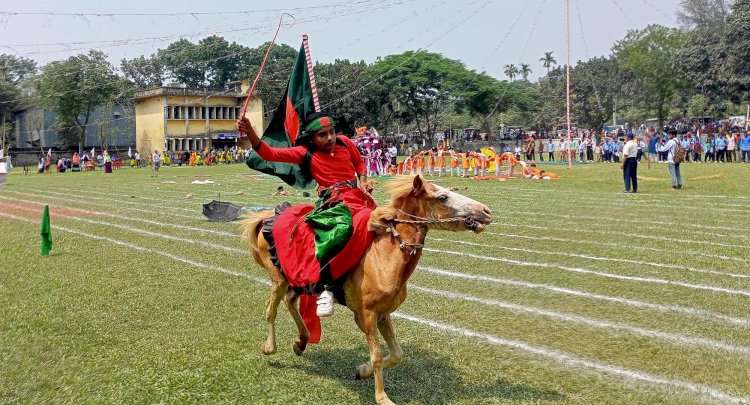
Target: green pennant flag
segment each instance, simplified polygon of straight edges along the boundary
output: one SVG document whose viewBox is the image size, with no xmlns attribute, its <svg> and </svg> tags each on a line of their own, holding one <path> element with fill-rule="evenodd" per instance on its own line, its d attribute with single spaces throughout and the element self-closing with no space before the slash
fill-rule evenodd
<svg viewBox="0 0 750 405">
<path fill-rule="evenodd" d="M 41 227 L 41 252 L 42 256 L 47 256 L 52 249 L 53 245 L 51 231 L 49 213 L 49 206 L 45 205 L 43 212 Z"/>
<path fill-rule="evenodd" d="M 305 49 L 305 37 L 292 71 L 286 91 L 279 104 L 269 125 L 262 135 L 262 139 L 271 147 L 283 148 L 293 146 L 299 134 L 301 125 L 308 115 L 316 111 L 315 107 L 312 84 L 308 68 Z M 252 169 L 278 177 L 289 185 L 298 188 L 310 188 L 315 186 L 315 182 L 304 178 L 298 165 L 293 164 L 265 161 L 253 151 L 245 162 Z"/>
</svg>

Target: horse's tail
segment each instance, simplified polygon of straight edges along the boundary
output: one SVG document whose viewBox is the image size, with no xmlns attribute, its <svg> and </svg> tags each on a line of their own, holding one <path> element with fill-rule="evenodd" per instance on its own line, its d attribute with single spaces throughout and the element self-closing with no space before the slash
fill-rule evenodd
<svg viewBox="0 0 750 405">
<path fill-rule="evenodd" d="M 271 210 L 265 211 L 253 212 L 244 215 L 240 224 L 240 232 L 242 239 L 248 243 L 252 255 L 258 263 L 262 263 L 260 252 L 258 245 L 258 240 L 260 233 L 260 229 L 263 220 L 273 217 L 276 214 Z"/>
</svg>

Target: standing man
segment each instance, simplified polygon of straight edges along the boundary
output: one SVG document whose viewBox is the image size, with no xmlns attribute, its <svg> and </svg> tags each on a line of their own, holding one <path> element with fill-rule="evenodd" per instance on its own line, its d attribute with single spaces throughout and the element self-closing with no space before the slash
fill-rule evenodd
<svg viewBox="0 0 750 405">
<path fill-rule="evenodd" d="M 554 145 L 552 141 L 552 139 L 551 138 L 548 142 L 547 149 L 548 147 L 548 161 L 553 162 L 551 161 L 555 161 L 554 156 Z"/>
<path fill-rule="evenodd" d="M 678 145 L 677 132 L 674 128 L 668 131 L 669 140 L 666 144 L 657 146 L 657 150 L 660 152 L 667 153 L 667 159 L 668 167 L 671 177 L 673 190 L 677 190 L 682 188 L 682 181 L 680 173 L 680 162 L 674 162 L 674 156 Z"/>
<path fill-rule="evenodd" d="M 632 132 L 628 132 L 626 136 L 626 143 L 623 148 L 623 161 L 620 166 L 623 172 L 625 187 L 624 193 L 637 193 L 637 187 L 638 145 L 634 139 L 634 135 Z"/>
<path fill-rule="evenodd" d="M 741 157 L 740 161 L 746 163 L 750 163 L 750 131 L 746 132 L 740 140 L 739 145 L 741 153 Z"/>
<path fill-rule="evenodd" d="M 158 172 L 161 165 L 162 159 L 162 157 L 158 150 L 155 150 L 152 156 L 153 161 L 154 173 L 156 175 L 158 175 Z"/>
</svg>

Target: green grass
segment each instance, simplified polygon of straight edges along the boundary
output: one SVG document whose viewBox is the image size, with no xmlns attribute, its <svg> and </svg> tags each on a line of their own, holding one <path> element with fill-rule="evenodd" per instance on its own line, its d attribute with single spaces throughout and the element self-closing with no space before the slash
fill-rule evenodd
<svg viewBox="0 0 750 405">
<path fill-rule="evenodd" d="M 433 179 L 491 206 L 496 220 L 484 234 L 430 232 L 424 257 L 410 282 L 413 287 L 399 313 L 474 332 L 473 337 L 397 317 L 394 324 L 407 356 L 403 363 L 385 372 L 386 389 L 392 399 L 401 404 L 594 403 L 698 403 L 727 401 L 685 388 L 684 382 L 698 389 L 713 389 L 750 401 L 750 289 L 750 215 L 750 165 L 683 164 L 684 190 L 671 191 L 666 165 L 640 166 L 640 195 L 622 195 L 621 171 L 616 165 L 593 164 L 572 167 L 548 166 L 564 177 L 558 181 L 478 181 L 446 177 Z M 269 287 L 257 281 L 265 278 L 236 235 L 237 223 L 209 223 L 200 215 L 201 203 L 220 198 L 243 205 L 272 206 L 282 201 L 313 202 L 299 193 L 285 197 L 271 196 L 280 182 L 251 172 L 243 165 L 208 168 L 164 168 L 157 179 L 144 169 L 126 169 L 112 173 L 71 173 L 22 176 L 16 169 L 0 191 L 0 356 L 0 403 L 373 403 L 373 381 L 354 381 L 354 368 L 368 358 L 366 343 L 347 310 L 339 306 L 334 317 L 324 320 L 323 341 L 296 358 L 290 348 L 295 329 L 288 314 L 281 308 L 277 322 L 279 353 L 268 358 L 259 352 L 267 331 L 262 311 Z M 54 250 L 48 258 L 39 256 L 41 203 L 50 203 L 54 227 Z M 590 365 L 608 365 L 665 380 L 661 383 L 629 378 Z M 214 185 L 189 184 L 210 175 Z M 691 178 L 718 174 L 726 177 L 699 181 Z M 387 195 L 376 189 L 375 198 L 384 203 Z"/>
</svg>

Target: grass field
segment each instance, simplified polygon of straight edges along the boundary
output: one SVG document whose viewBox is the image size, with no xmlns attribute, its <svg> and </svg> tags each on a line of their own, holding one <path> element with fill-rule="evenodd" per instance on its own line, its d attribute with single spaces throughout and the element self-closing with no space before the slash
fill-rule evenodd
<svg viewBox="0 0 750 405">
<path fill-rule="evenodd" d="M 420 266 L 410 281 L 410 296 L 395 317 L 395 326 L 407 358 L 384 374 L 387 393 L 398 404 L 595 403 L 750 403 L 750 215 L 750 165 L 683 165 L 684 190 L 670 190 L 666 165 L 641 166 L 640 195 L 622 195 L 621 171 L 614 165 L 592 165 L 548 167 L 564 176 L 560 181 L 481 181 L 444 177 L 437 181 L 491 206 L 495 222 L 482 235 L 431 231 Z M 302 196 L 272 197 L 279 181 L 252 173 L 243 164 L 211 168 L 164 168 L 157 179 L 146 169 L 124 169 L 107 176 L 99 172 L 23 176 L 17 168 L 0 191 L 0 403 L 166 403 L 341 404 L 373 402 L 373 380 L 354 381 L 354 368 L 368 358 L 367 347 L 348 310 L 339 306 L 334 317 L 323 320 L 323 341 L 296 358 L 290 348 L 295 331 L 289 314 L 280 310 L 278 320 L 279 354 L 265 358 L 259 350 L 266 333 L 263 306 L 268 294 L 264 272 L 254 263 L 237 235 L 236 223 L 208 223 L 201 214 L 201 204 L 219 196 L 242 205 L 274 205 L 286 199 L 295 202 L 313 201 Z M 50 204 L 55 248 L 49 257 L 39 257 L 39 223 L 44 203 Z M 211 178 L 215 185 L 191 185 L 192 180 Z M 376 190 L 375 196 L 384 203 L 387 195 Z"/>
</svg>

